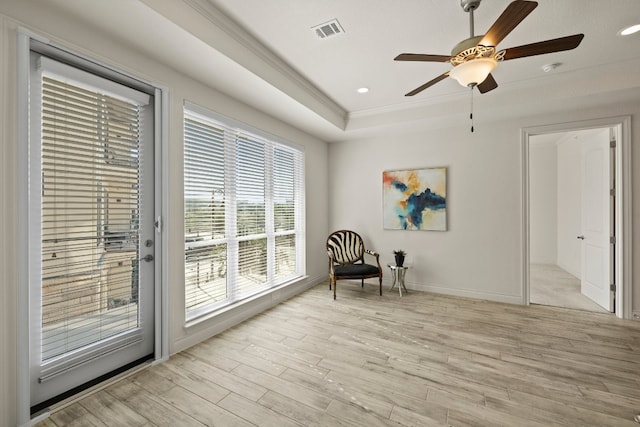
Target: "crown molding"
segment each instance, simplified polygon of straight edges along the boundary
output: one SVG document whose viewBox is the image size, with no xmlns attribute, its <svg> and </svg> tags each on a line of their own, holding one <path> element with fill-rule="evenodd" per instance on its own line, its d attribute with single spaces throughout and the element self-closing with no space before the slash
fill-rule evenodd
<svg viewBox="0 0 640 427">
<path fill-rule="evenodd" d="M 345 129 L 347 111 L 339 105 L 263 44 L 256 38 L 210 2 L 206 0 L 182 0 L 183 3 L 225 34 L 236 44 L 235 48 L 239 46 L 246 51 L 242 52 L 236 49 L 226 48 L 224 43 L 215 46 L 199 35 L 192 32 L 191 28 L 186 29 L 212 47 L 238 63 L 297 101 L 318 114 L 341 129 Z M 148 7 L 155 7 L 156 2 L 152 2 Z M 277 74 L 266 72 L 269 70 L 273 71 Z M 253 59 L 258 59 L 258 65 Z M 251 57 L 246 57 L 248 52 Z"/>
</svg>

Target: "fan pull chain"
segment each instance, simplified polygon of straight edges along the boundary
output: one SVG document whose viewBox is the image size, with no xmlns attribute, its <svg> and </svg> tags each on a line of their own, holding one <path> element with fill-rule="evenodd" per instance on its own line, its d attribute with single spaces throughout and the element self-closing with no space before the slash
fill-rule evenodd
<svg viewBox="0 0 640 427">
<path fill-rule="evenodd" d="M 471 129 L 472 134 L 474 132 L 473 115 L 473 86 L 469 89 L 471 90 L 471 94 L 470 111 Z"/>
</svg>

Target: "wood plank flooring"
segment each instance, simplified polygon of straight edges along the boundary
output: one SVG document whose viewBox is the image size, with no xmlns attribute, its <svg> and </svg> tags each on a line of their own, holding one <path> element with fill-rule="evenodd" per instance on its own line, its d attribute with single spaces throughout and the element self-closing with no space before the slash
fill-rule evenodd
<svg viewBox="0 0 640 427">
<path fill-rule="evenodd" d="M 375 286 L 340 283 L 336 302 L 324 283 L 211 339 L 172 357 L 169 361 L 138 372 L 53 413 L 38 426 L 358 426 L 638 426 L 632 418 L 640 412 L 640 322 L 618 320 L 612 315 L 542 306 L 526 307 L 416 292 L 401 297 L 387 289 L 380 298 Z"/>
</svg>

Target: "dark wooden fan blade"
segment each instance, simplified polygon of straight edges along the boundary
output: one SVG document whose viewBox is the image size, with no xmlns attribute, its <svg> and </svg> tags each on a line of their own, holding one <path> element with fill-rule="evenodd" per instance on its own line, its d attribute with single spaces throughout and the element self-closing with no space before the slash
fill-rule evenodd
<svg viewBox="0 0 640 427">
<path fill-rule="evenodd" d="M 450 72 L 447 72 L 443 74 L 422 85 L 419 87 L 405 94 L 405 96 L 413 96 L 419 93 L 429 87 L 448 77 L 449 73 Z"/>
<path fill-rule="evenodd" d="M 494 78 L 490 73 L 485 80 L 481 83 L 477 85 L 479 92 L 483 94 L 492 90 L 498 87 L 498 85 Z"/>
<path fill-rule="evenodd" d="M 504 11 L 483 37 L 479 44 L 486 46 L 496 46 L 525 18 L 537 7 L 538 3 L 533 1 L 516 0 L 509 4 Z"/>
<path fill-rule="evenodd" d="M 504 60 L 514 59 L 519 58 L 544 54 L 574 49 L 580 44 L 585 34 L 577 34 L 570 36 L 548 40 L 516 47 L 509 48 L 505 50 Z"/>
<path fill-rule="evenodd" d="M 436 62 L 446 62 L 450 60 L 452 56 L 444 55 L 417 54 L 407 53 L 403 53 L 394 58 L 395 61 L 413 61 Z"/>
</svg>

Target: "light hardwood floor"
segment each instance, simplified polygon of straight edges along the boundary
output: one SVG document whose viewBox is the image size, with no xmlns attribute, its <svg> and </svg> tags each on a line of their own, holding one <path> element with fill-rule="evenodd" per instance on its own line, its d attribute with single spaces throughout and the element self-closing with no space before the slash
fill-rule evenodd
<svg viewBox="0 0 640 427">
<path fill-rule="evenodd" d="M 610 315 L 541 306 L 527 307 L 415 292 L 401 297 L 387 288 L 379 298 L 376 286 L 339 283 L 337 301 L 324 283 L 162 363 L 148 368 L 53 413 L 41 426 L 299 426 L 590 426 L 638 426 L 632 419 L 640 410 L 640 322 L 622 321 Z"/>
</svg>

